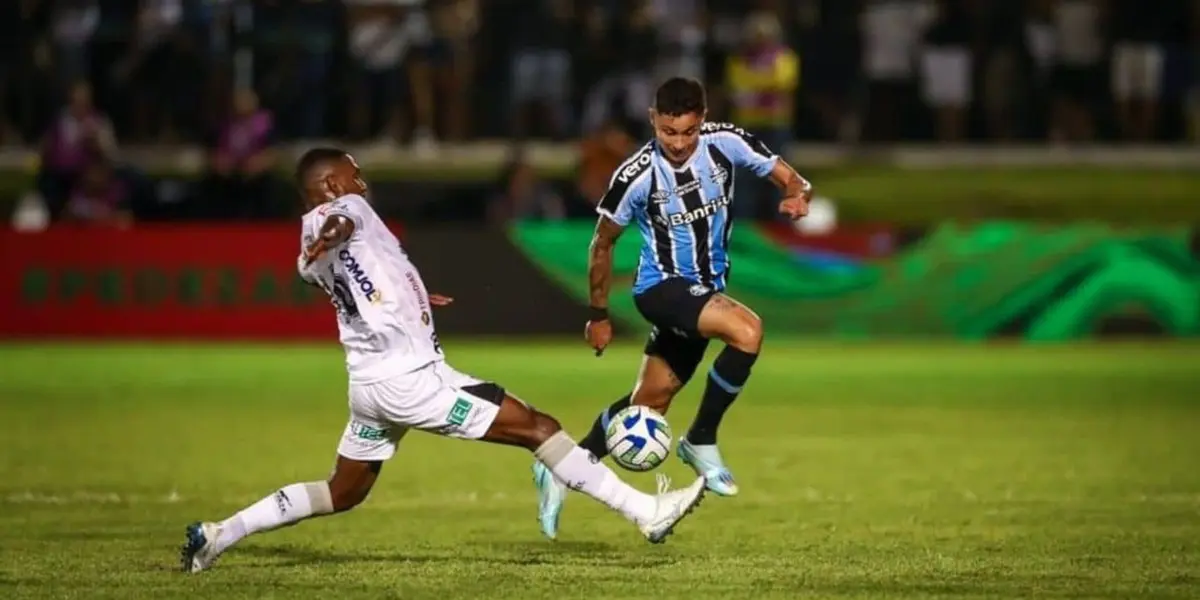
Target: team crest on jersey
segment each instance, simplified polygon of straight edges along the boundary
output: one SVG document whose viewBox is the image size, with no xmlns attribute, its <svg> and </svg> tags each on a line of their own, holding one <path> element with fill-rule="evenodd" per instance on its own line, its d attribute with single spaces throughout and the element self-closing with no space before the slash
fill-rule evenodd
<svg viewBox="0 0 1200 600">
<path fill-rule="evenodd" d="M 710 288 L 702 284 L 695 284 L 690 286 L 688 291 L 692 295 L 697 297 L 702 296 L 709 292 Z"/>
<path fill-rule="evenodd" d="M 717 165 L 712 172 L 711 176 L 711 181 L 719 185 L 723 184 L 729 179 L 729 172 L 724 168 Z"/>
</svg>

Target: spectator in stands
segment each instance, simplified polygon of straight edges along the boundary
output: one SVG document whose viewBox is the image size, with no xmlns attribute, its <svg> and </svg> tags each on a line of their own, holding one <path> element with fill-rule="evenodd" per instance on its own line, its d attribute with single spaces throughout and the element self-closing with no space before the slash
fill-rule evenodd
<svg viewBox="0 0 1200 600">
<path fill-rule="evenodd" d="M 579 194 L 593 207 L 603 196 L 616 169 L 633 151 L 637 142 L 630 134 L 631 127 L 618 120 L 610 120 L 599 131 L 584 137 L 580 145 L 580 160 L 577 187 Z"/>
<path fill-rule="evenodd" d="M 862 45 L 862 65 L 867 102 L 863 136 L 872 141 L 896 141 L 912 132 L 905 126 L 911 123 L 917 92 L 914 68 L 922 35 L 935 15 L 934 5 L 924 0 L 865 0 L 860 18 Z"/>
<path fill-rule="evenodd" d="M 142 141 L 177 142 L 186 134 L 199 131 L 196 122 L 206 77 L 206 63 L 200 54 L 198 45 L 184 28 L 184 0 L 143 0 L 138 7 L 134 29 L 135 36 L 129 51 L 113 74 L 130 91 L 129 102 L 132 138 Z"/>
<path fill-rule="evenodd" d="M 1050 137 L 1056 141 L 1092 141 L 1095 137 L 1098 100 L 1105 96 L 1103 60 L 1105 50 L 1101 24 L 1101 7 L 1097 0 L 1056 0 L 1053 9 L 1053 22 L 1055 27 L 1056 64 L 1053 85 L 1053 97 Z"/>
<path fill-rule="evenodd" d="M 259 105 L 257 94 L 252 90 L 245 88 L 235 89 L 232 113 L 210 146 L 208 172 L 202 184 L 196 215 L 203 218 L 230 219 L 253 219 L 270 217 L 276 208 L 276 198 L 273 194 L 272 170 L 276 167 L 277 155 L 275 149 L 276 134 L 273 114 Z"/>
<path fill-rule="evenodd" d="M 91 58 L 89 51 L 89 45 L 100 22 L 101 14 L 98 0 L 62 0 L 54 4 L 51 25 L 51 36 L 53 47 L 53 60 L 57 70 L 60 98 L 70 95 L 73 84 L 78 81 L 89 79 Z"/>
<path fill-rule="evenodd" d="M 109 162 L 101 160 L 90 164 L 76 183 L 71 193 L 64 212 L 63 220 L 69 222 L 123 227 L 133 222 L 130 210 L 130 192 L 126 183 L 118 176 Z"/>
<path fill-rule="evenodd" d="M 651 0 L 649 9 L 656 27 L 660 33 L 661 46 L 654 75 L 655 81 L 663 81 L 671 77 L 680 76 L 703 80 L 705 75 L 705 61 L 704 50 L 707 40 L 707 34 L 704 25 L 704 3 L 700 0 Z"/>
<path fill-rule="evenodd" d="M 69 103 L 52 124 L 41 143 L 41 166 L 37 180 L 37 189 L 54 217 L 60 215 L 70 192 L 84 171 L 95 162 L 112 159 L 116 150 L 116 141 L 109 119 L 93 105 L 90 85 L 78 81 L 71 89 Z"/>
<path fill-rule="evenodd" d="M 783 42 L 780 21 L 772 14 L 766 11 L 749 14 L 744 24 L 744 40 L 739 51 L 730 56 L 727 65 L 726 83 L 731 100 L 731 121 L 752 133 L 775 152 L 785 152 L 792 140 L 795 97 L 800 84 L 800 60 L 794 51 Z M 778 191 L 769 181 L 749 176 L 735 178 L 737 199 L 732 209 L 736 215 L 746 218 L 755 218 L 773 212 L 771 208 L 777 200 Z"/>
<path fill-rule="evenodd" d="M 358 88 L 350 95 L 348 122 L 351 136 L 360 139 L 376 137 L 382 142 L 394 142 L 400 138 L 404 104 L 409 104 L 415 121 L 414 138 L 423 141 L 433 139 L 433 101 L 430 69 L 426 59 L 426 51 L 431 41 L 430 23 L 418 0 L 349 0 L 349 47 L 352 72 Z"/>
<path fill-rule="evenodd" d="M 1200 143 L 1200 0 L 1192 0 L 1190 11 L 1190 17 L 1187 21 L 1188 39 L 1185 45 L 1187 61 L 1190 65 L 1190 75 L 1185 93 L 1185 116 L 1189 129 L 1189 139 L 1194 143 Z"/>
<path fill-rule="evenodd" d="M 617 11 L 609 14 L 609 23 L 606 33 L 608 44 L 612 49 L 610 70 L 588 92 L 584 111 L 583 130 L 585 134 L 596 130 L 610 119 L 635 119 L 642 123 L 647 121 L 647 109 L 651 104 L 656 83 L 652 77 L 659 57 L 659 33 L 655 25 L 648 0 L 629 0 L 629 12 Z"/>
<path fill-rule="evenodd" d="M 245 3 L 253 6 L 255 46 L 256 76 L 253 84 L 275 110 L 280 136 L 287 139 L 318 139 L 328 135 L 327 110 L 332 95 L 331 74 L 340 39 L 344 39 L 345 7 L 342 0 L 257 0 Z"/>
<path fill-rule="evenodd" d="M 496 193 L 488 207 L 487 218 L 493 225 L 500 225 L 519 220 L 560 220 L 566 217 L 566 206 L 561 196 L 545 181 L 541 177 L 527 161 L 522 153 L 518 151 L 511 158 L 502 173 Z"/>
<path fill-rule="evenodd" d="M 429 59 L 434 73 L 433 83 L 436 97 L 435 110 L 440 135 L 449 141 L 462 142 L 469 134 L 471 125 L 470 112 L 474 99 L 473 86 L 478 48 L 476 37 L 480 26 L 480 20 L 478 0 L 446 0 L 434 6 L 432 18 L 434 38 Z M 569 106 L 564 103 L 564 112 L 569 115 Z"/>
<path fill-rule="evenodd" d="M 791 26 L 783 28 L 790 34 L 791 44 L 802 59 L 802 92 L 799 96 L 803 112 L 798 117 L 798 125 L 818 139 L 852 141 L 857 137 L 858 124 L 852 100 L 857 80 L 857 31 L 855 7 L 839 1 L 801 0 L 797 2 Z"/>
<path fill-rule="evenodd" d="M 1164 44 L 1171 36 L 1171 30 L 1182 16 L 1175 9 L 1173 0 L 1160 0 L 1160 6 L 1150 10 L 1143 0 L 1112 0 L 1110 19 L 1114 35 L 1111 63 L 1111 80 L 1113 97 L 1116 104 L 1116 115 L 1121 134 L 1127 141 L 1148 142 L 1156 135 L 1162 90 L 1166 51 Z"/>
<path fill-rule="evenodd" d="M 558 138 L 566 136 L 572 127 L 570 109 L 570 89 L 571 75 L 570 36 L 575 15 L 571 0 L 515 0 L 513 17 L 515 28 L 511 33 L 512 46 L 511 63 L 511 105 L 515 136 L 546 135 Z"/>
<path fill-rule="evenodd" d="M 968 109 L 972 101 L 973 59 L 971 48 L 971 24 L 966 8 L 961 1 L 939 0 L 938 15 L 925 33 L 920 53 L 922 99 L 926 107 L 933 111 L 935 136 L 939 140 L 945 142 L 961 142 L 966 138 Z"/>
</svg>

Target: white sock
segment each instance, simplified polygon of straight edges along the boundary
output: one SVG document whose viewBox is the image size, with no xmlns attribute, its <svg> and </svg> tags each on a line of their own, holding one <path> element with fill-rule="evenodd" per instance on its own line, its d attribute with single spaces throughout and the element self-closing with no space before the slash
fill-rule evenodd
<svg viewBox="0 0 1200 600">
<path fill-rule="evenodd" d="M 588 495 L 620 513 L 636 523 L 641 524 L 653 518 L 657 504 L 655 498 L 632 487 L 623 481 L 611 470 L 589 452 L 581 448 L 563 432 L 559 432 L 544 443 L 535 453 L 557 478 L 570 488 Z"/>
<path fill-rule="evenodd" d="M 215 543 L 219 554 L 249 535 L 293 524 L 309 517 L 326 515 L 333 512 L 332 500 L 327 482 L 315 482 L 290 484 L 244 509 L 220 523 L 221 532 Z"/>
</svg>

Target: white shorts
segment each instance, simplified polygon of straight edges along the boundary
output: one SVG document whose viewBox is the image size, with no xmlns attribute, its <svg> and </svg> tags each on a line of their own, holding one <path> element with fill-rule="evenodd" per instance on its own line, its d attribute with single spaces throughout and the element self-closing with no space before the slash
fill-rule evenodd
<svg viewBox="0 0 1200 600">
<path fill-rule="evenodd" d="M 456 371 L 444 362 L 436 362 L 416 371 L 369 384 L 351 384 L 349 391 L 350 417 L 338 447 L 338 454 L 352 460 L 369 461 L 383 461 L 392 458 L 399 442 L 410 428 L 455 438 L 478 439 L 485 435 L 495 418 L 504 395 L 502 388 Z"/>
</svg>

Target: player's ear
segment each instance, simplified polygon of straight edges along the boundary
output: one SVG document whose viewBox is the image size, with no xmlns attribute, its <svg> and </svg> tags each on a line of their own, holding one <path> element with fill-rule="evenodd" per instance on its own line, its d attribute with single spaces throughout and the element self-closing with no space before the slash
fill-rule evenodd
<svg viewBox="0 0 1200 600">
<path fill-rule="evenodd" d="M 333 179 L 333 178 L 328 175 L 320 180 L 320 187 L 327 199 L 331 200 L 340 196 L 337 184 Z"/>
<path fill-rule="evenodd" d="M 654 120 L 657 115 L 657 111 L 653 106 L 648 109 L 648 119 L 652 126 L 654 125 Z"/>
</svg>

